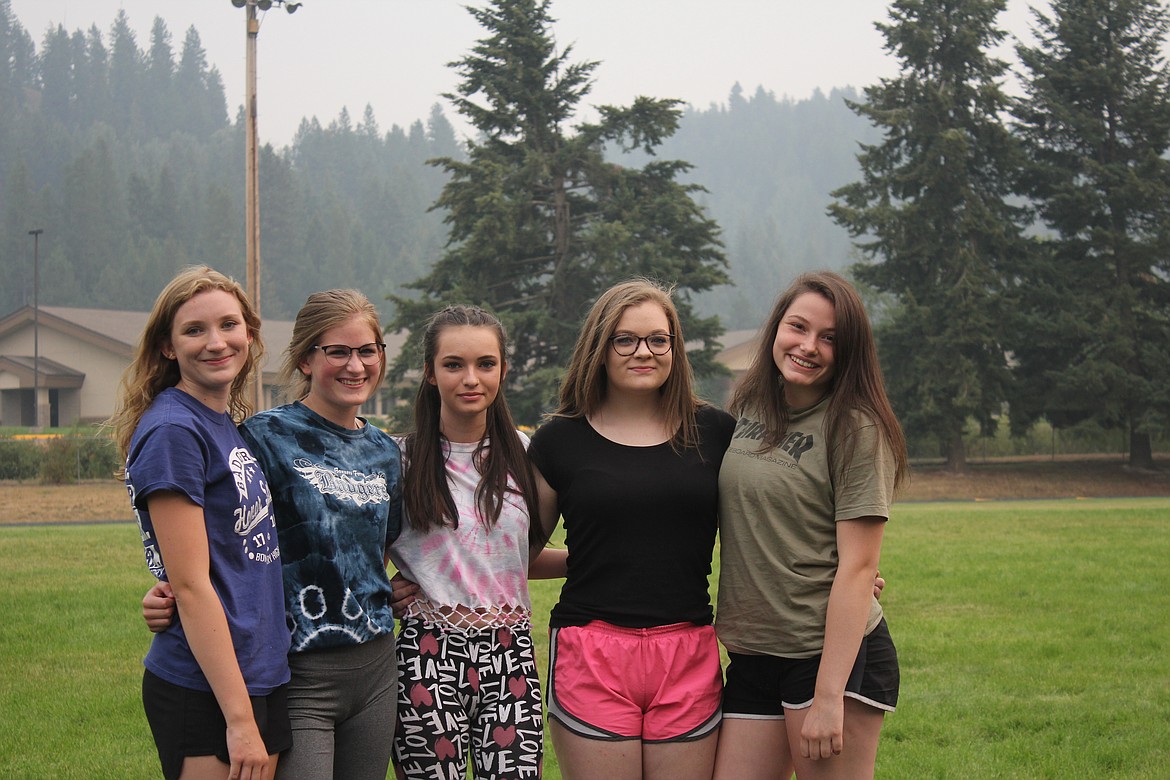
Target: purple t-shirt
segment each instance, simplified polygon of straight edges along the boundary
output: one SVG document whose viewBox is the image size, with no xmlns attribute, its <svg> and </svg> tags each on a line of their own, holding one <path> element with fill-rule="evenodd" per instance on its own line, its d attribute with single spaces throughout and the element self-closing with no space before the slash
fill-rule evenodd
<svg viewBox="0 0 1170 780">
<path fill-rule="evenodd" d="M 270 492 L 265 477 L 229 415 L 214 411 L 175 387 L 161 392 L 139 422 L 131 441 L 126 470 L 126 482 L 145 550 L 147 566 L 157 579 L 167 580 L 166 565 L 159 551 L 147 499 L 158 490 L 181 494 L 202 507 L 208 542 L 211 581 L 221 600 L 243 678 L 251 695 L 265 695 L 290 679 L 288 666 L 289 634 L 285 624 L 280 554 Z M 174 685 L 209 692 L 210 687 L 191 651 L 180 614 L 167 630 L 156 634 L 144 662 L 148 670 Z"/>
</svg>

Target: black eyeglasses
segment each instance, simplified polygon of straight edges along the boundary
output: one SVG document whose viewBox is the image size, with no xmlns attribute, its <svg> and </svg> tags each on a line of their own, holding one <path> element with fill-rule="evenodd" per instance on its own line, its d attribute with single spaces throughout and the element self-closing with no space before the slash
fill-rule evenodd
<svg viewBox="0 0 1170 780">
<path fill-rule="evenodd" d="M 640 343 L 645 342 L 648 349 L 653 355 L 661 356 L 670 352 L 672 347 L 674 334 L 654 334 L 643 337 L 638 337 L 631 334 L 620 334 L 610 337 L 609 341 L 615 352 L 620 356 L 629 356 L 635 354 L 639 347 Z"/>
<path fill-rule="evenodd" d="M 327 361 L 332 365 L 339 367 L 347 365 L 352 353 L 356 352 L 361 363 L 368 366 L 376 365 L 381 359 L 385 349 L 385 343 L 371 342 L 357 347 L 351 347 L 347 345 L 314 345 L 311 349 L 323 351 Z"/>
</svg>

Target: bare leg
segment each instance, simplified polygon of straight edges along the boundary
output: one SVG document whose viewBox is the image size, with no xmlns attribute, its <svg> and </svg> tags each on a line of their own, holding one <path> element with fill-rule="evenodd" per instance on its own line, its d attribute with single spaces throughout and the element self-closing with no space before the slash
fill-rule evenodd
<svg viewBox="0 0 1170 780">
<path fill-rule="evenodd" d="M 184 759 L 180 780 L 225 780 L 229 775 L 230 766 L 213 755 L 206 756 L 189 756 Z M 267 775 L 269 779 L 273 778 L 278 761 L 279 755 L 274 754 L 269 756 Z"/>
<path fill-rule="evenodd" d="M 808 710 L 786 710 L 786 719 L 789 741 L 798 776 L 802 780 L 872 780 L 881 728 L 883 723 L 884 712 L 847 696 L 844 701 L 843 748 L 840 755 L 814 761 L 800 756 L 799 751 L 801 729 Z"/>
<path fill-rule="evenodd" d="M 725 717 L 722 722 L 714 774 L 715 780 L 789 780 L 794 772 L 784 719 L 761 720 Z"/>
<path fill-rule="evenodd" d="M 643 780 L 710 780 L 713 771 L 719 734 L 715 732 L 699 740 L 684 742 L 645 744 L 642 749 Z"/>
<path fill-rule="evenodd" d="M 554 720 L 549 720 L 549 729 L 562 775 L 565 780 L 642 780 L 642 742 L 638 739 L 610 741 L 581 737 L 569 731 Z"/>
</svg>

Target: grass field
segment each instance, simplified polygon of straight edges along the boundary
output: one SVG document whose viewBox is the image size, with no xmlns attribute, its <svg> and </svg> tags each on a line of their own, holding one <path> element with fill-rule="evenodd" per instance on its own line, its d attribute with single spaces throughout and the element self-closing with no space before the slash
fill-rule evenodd
<svg viewBox="0 0 1170 780">
<path fill-rule="evenodd" d="M 890 582 L 883 600 L 901 657 L 903 686 L 898 712 L 887 719 L 876 775 L 881 778 L 1166 778 L 1170 755 L 1170 498 L 973 502 L 898 504 L 885 538 L 882 571 Z M 148 582 L 135 528 L 131 524 L 0 527 L 0 569 L 4 574 L 7 610 L 0 635 L 0 778 L 154 778 L 159 770 L 139 700 L 140 660 L 150 640 L 138 617 L 138 603 Z M 558 583 L 533 583 L 537 619 L 547 618 Z M 551 755 L 546 761 L 546 778 L 560 777 Z"/>
</svg>

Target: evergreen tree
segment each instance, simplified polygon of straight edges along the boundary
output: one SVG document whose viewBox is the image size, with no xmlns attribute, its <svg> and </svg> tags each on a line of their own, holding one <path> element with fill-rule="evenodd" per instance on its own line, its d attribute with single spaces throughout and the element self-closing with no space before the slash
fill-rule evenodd
<svg viewBox="0 0 1170 780">
<path fill-rule="evenodd" d="M 587 306 L 607 285 L 633 275 L 647 275 L 678 286 L 678 298 L 688 340 L 705 344 L 693 352 L 697 371 L 712 370 L 713 340 L 722 331 L 717 320 L 693 316 L 690 294 L 727 281 L 717 227 L 691 199 L 700 188 L 675 181 L 689 166 L 681 162 L 657 161 L 640 169 L 617 166 L 604 160 L 604 146 L 640 147 L 649 153 L 676 130 L 679 114 L 676 101 L 639 98 L 628 108 L 600 106 L 598 122 L 577 124 L 575 135 L 565 131 L 589 89 L 596 62 L 570 63 L 571 46 L 558 54 L 551 34 L 550 0 L 494 0 L 482 8 L 468 9 L 487 33 L 467 56 L 452 65 L 461 78 L 456 94 L 445 95 L 480 134 L 467 145 L 468 160 L 445 157 L 435 160 L 451 177 L 436 205 L 445 211 L 449 231 L 448 249 L 429 275 L 410 285 L 422 293 L 420 299 L 394 298 L 399 310 L 391 327 L 416 329 L 430 311 L 447 302 L 474 302 L 496 311 L 508 325 L 515 347 L 510 363 L 511 402 L 519 419 L 533 423 L 552 399 Z M 395 363 L 398 374 L 416 366 L 414 339 Z"/>
<path fill-rule="evenodd" d="M 94 24 L 83 36 L 79 31 L 74 34 L 75 46 L 75 94 L 77 103 L 76 120 L 79 126 L 87 126 L 96 122 L 108 122 L 108 116 L 110 100 L 109 81 L 109 54 L 105 46 L 100 29 Z"/>
<path fill-rule="evenodd" d="M 39 215 L 35 211 L 34 197 L 31 191 L 27 168 L 22 161 L 15 165 L 1 190 L 3 201 L 3 233 L 0 237 L 0 257 L 11 259 L 4 270 L 6 281 L 0 288 L 0 311 L 7 313 L 20 306 L 31 304 L 34 274 L 28 230 L 37 228 Z"/>
<path fill-rule="evenodd" d="M 41 111 L 48 120 L 71 126 L 73 120 L 71 109 L 73 101 L 73 48 L 71 39 L 63 26 L 58 25 L 46 32 L 40 57 Z"/>
<path fill-rule="evenodd" d="M 779 99 L 767 90 L 756 89 L 750 101 L 738 84 L 731 91 L 726 108 L 714 106 L 702 111 L 689 110 L 683 114 L 678 133 L 664 142 L 659 154 L 689 161 L 710 192 L 703 195 L 703 204 L 722 227 L 733 285 L 722 286 L 696 297 L 701 310 L 719 314 L 727 328 L 753 328 L 766 318 L 777 296 L 801 270 L 844 268 L 851 253 L 850 235 L 829 217 L 830 192 L 859 176 L 855 152 L 858 143 L 877 141 L 880 133 L 848 108 L 845 100 L 858 98 L 853 90 L 816 93 L 806 100 Z"/>
<path fill-rule="evenodd" d="M 64 239 L 65 259 L 75 267 L 78 281 L 92 292 L 91 301 L 107 300 L 107 294 L 123 296 L 126 291 L 113 288 L 104 290 L 93 287 L 106 267 L 116 267 L 124 264 L 130 237 L 124 190 L 115 171 L 109 138 L 101 138 L 66 167 L 59 213 L 51 224 L 68 226 Z"/>
<path fill-rule="evenodd" d="M 440 104 L 436 103 L 432 107 L 427 121 L 426 130 L 428 141 L 434 154 L 438 156 L 453 158 L 459 156 L 460 150 L 453 126 L 443 113 Z"/>
<path fill-rule="evenodd" d="M 193 261 L 209 265 L 238 278 L 244 278 L 245 273 L 244 220 L 242 197 L 234 201 L 228 188 L 220 183 L 208 186 L 199 214 L 203 215 L 198 226 L 197 238 L 192 247 Z"/>
<path fill-rule="evenodd" d="M 901 62 L 898 76 L 866 89 L 866 102 L 850 105 L 884 131 L 883 142 L 861 147 L 862 180 L 837 190 L 829 213 L 859 241 L 857 245 L 872 262 L 855 267 L 858 279 L 896 297 L 898 305 L 877 329 L 891 397 L 908 434 L 936 436 L 952 470 L 965 469 L 964 428 L 972 417 L 989 433 L 1007 396 L 1009 377 L 1003 345 L 1002 268 L 1020 249 L 1017 209 L 1007 205 L 1015 157 L 1014 144 L 1000 117 L 1008 102 L 1000 86 L 1007 66 L 986 53 L 1005 36 L 994 24 L 1005 0 L 895 0 L 890 7 L 888 23 L 878 25 L 886 40 L 885 48 Z"/>
<path fill-rule="evenodd" d="M 153 22 L 150 37 L 150 47 L 146 54 L 144 77 L 145 90 L 140 98 L 140 104 L 147 119 L 149 131 L 154 136 L 165 137 L 175 130 L 182 128 L 176 120 L 179 106 L 173 89 L 174 77 L 174 55 L 171 35 L 163 19 L 157 15 Z"/>
<path fill-rule="evenodd" d="M 204 115 L 203 122 L 213 131 L 227 127 L 227 102 L 225 89 L 222 76 L 218 68 L 212 67 L 207 72 L 205 80 Z"/>
<path fill-rule="evenodd" d="M 0 106 L 24 106 L 24 90 L 33 86 L 35 82 L 35 46 L 29 34 L 21 25 L 12 10 L 10 0 L 0 0 Z"/>
<path fill-rule="evenodd" d="M 1012 341 L 1021 388 L 1012 405 L 1014 425 L 1026 425 L 1042 414 L 1059 426 L 1092 416 L 1104 425 L 1130 431 L 1130 464 L 1141 467 L 1152 466 L 1150 430 L 1165 425 L 1170 407 L 1170 169 L 1170 71 L 1162 54 L 1170 24 L 1170 11 L 1158 0 L 1053 0 L 1050 17 L 1034 11 L 1036 47 L 1017 47 L 1026 76 L 1025 93 L 1014 111 L 1030 163 L 1025 183 L 1040 219 L 1052 231 L 1037 266 L 1019 273 L 1020 325 L 1027 337 Z"/>
<path fill-rule="evenodd" d="M 313 291 L 333 287 L 353 286 L 353 282 L 338 275 L 332 283 L 329 278 L 336 268 L 337 256 L 329 254 L 307 258 L 308 263 L 297 263 L 304 258 L 303 216 L 305 212 L 298 181 L 288 160 L 276 154 L 269 143 L 259 149 L 260 209 L 263 232 L 261 237 L 260 254 L 264 267 L 261 274 L 261 299 L 264 317 L 292 319 L 308 295 Z M 338 232 L 326 233 L 326 239 L 337 239 Z M 299 272 L 306 265 L 308 273 Z"/>
<path fill-rule="evenodd" d="M 137 137 L 145 129 L 139 101 L 145 71 L 143 57 L 124 9 L 120 9 L 112 25 L 110 35 L 111 47 L 109 77 L 111 100 L 109 119 L 113 127 L 120 133 L 130 133 Z"/>
</svg>

